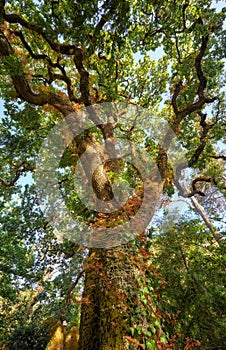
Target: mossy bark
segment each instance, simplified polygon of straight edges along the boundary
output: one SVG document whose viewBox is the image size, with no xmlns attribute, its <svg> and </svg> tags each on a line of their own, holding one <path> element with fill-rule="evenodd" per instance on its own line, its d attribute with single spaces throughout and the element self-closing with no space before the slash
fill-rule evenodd
<svg viewBox="0 0 226 350">
<path fill-rule="evenodd" d="M 137 267 L 132 263 L 133 259 L 129 247 L 124 245 L 113 249 L 104 250 L 100 249 L 93 249 L 90 253 L 87 266 L 81 314 L 80 334 L 79 343 L 79 350 L 125 350 L 129 349 L 129 343 L 127 337 L 131 336 L 130 330 L 131 322 L 129 315 L 131 311 L 131 303 L 136 303 L 137 295 Z M 144 319 L 142 321 L 144 325 L 147 320 Z"/>
</svg>

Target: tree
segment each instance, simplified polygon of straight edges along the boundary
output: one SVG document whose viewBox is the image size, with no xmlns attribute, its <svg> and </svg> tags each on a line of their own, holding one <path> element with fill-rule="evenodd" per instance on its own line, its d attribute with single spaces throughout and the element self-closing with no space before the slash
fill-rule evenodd
<svg viewBox="0 0 226 350">
<path fill-rule="evenodd" d="M 155 245 L 156 249 L 154 256 L 153 263 L 160 274 L 156 279 L 156 284 L 164 283 L 164 289 L 160 289 L 161 296 L 160 301 L 162 312 L 166 314 L 167 321 L 166 326 L 169 333 L 172 337 L 180 334 L 179 338 L 176 343 L 179 348 L 183 348 L 183 344 L 192 339 L 198 339 L 202 345 L 202 349 L 214 348 L 219 349 L 223 347 L 225 326 L 222 322 L 223 319 L 222 310 L 224 310 L 224 266 L 222 256 L 225 254 L 224 247 L 218 246 L 211 236 L 211 232 L 198 220 L 189 221 L 184 217 L 182 222 L 176 223 L 164 224 L 165 227 L 159 227 L 154 231 L 160 231 L 162 234 L 153 236 L 153 240 L 158 240 Z"/>
<path fill-rule="evenodd" d="M 216 13 L 209 0 L 198 0 L 194 3 L 179 1 L 164 1 L 160 4 L 155 1 L 86 1 L 81 3 L 72 1 L 13 1 L 2 1 L 0 6 L 1 22 L 0 47 L 1 69 L 1 95 L 4 100 L 8 116 L 2 122 L 1 130 L 4 149 L 2 154 L 1 171 L 2 197 L 14 209 L 18 207 L 13 219 L 8 220 L 14 231 L 17 225 L 28 247 L 41 245 L 42 260 L 34 254 L 37 277 L 33 283 L 42 283 L 47 269 L 54 269 L 55 264 L 69 270 L 68 276 L 59 277 L 60 290 L 64 296 L 59 318 L 62 322 L 72 302 L 72 293 L 84 275 L 84 288 L 81 306 L 79 349 L 154 349 L 168 347 L 156 296 L 149 282 L 151 268 L 148 263 L 150 253 L 147 247 L 149 239 L 145 233 L 146 224 L 134 227 L 133 240 L 117 246 L 107 244 L 104 237 L 101 248 L 94 244 L 89 250 L 78 247 L 78 241 L 68 240 L 61 244 L 56 242 L 49 221 L 41 215 L 33 184 L 25 187 L 20 182 L 24 175 L 36 172 L 36 158 L 43 140 L 47 138 L 53 127 L 63 120 L 79 129 L 82 122 L 80 111 L 85 107 L 90 127 L 74 137 L 67 145 L 58 166 L 58 184 L 71 212 L 80 217 L 81 221 L 92 228 L 105 230 L 109 225 L 116 228 L 135 217 L 146 198 L 152 216 L 154 209 L 150 204 L 157 202 L 159 194 L 156 190 L 162 186 L 164 195 L 170 197 L 175 190 L 183 197 L 205 196 L 199 183 L 208 183 L 225 195 L 223 162 L 226 157 L 217 151 L 216 143 L 223 140 L 225 127 L 224 114 L 225 110 L 223 68 L 225 31 L 223 27 L 225 12 Z M 114 183 L 128 183 L 134 191 L 120 210 L 108 213 L 86 209 L 73 186 L 73 175 L 67 171 L 70 167 L 74 171 L 79 157 L 87 178 L 87 183 L 91 184 L 96 197 L 103 203 L 114 199 L 112 187 Z M 161 184 L 153 173 L 148 186 L 143 187 L 140 174 L 142 161 L 136 167 L 123 160 L 102 161 L 102 153 L 94 152 L 95 146 L 102 139 L 112 155 L 117 155 L 114 137 L 142 145 L 145 154 L 151 155 L 158 167 L 161 178 Z M 172 131 L 183 146 L 186 159 L 183 163 L 175 163 L 175 158 L 170 159 L 167 148 L 173 133 L 166 132 L 163 145 L 157 143 L 147 132 L 148 120 L 141 124 L 139 108 L 145 108 L 160 120 L 167 120 Z M 133 105 L 137 112 L 132 119 L 124 118 L 114 101 L 122 106 Z M 182 177 L 185 168 L 190 168 L 191 179 L 188 192 L 183 186 Z M 6 208 L 2 218 L 2 232 L 10 232 L 7 221 L 11 208 Z M 157 60 L 152 59 L 153 51 L 161 46 L 164 54 Z M 53 209 L 60 205 L 48 193 Z M 12 203 L 19 194 L 17 205 Z M 111 108 L 106 110 L 106 101 Z M 64 136 L 67 141 L 68 135 L 66 131 Z M 74 276 L 71 267 L 75 267 Z M 149 196 L 145 197 L 147 188 Z"/>
</svg>

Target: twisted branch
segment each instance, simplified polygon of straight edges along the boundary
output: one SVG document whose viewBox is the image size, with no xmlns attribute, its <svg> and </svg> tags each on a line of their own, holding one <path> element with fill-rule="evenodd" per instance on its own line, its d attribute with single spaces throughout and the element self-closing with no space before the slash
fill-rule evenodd
<svg viewBox="0 0 226 350">
<path fill-rule="evenodd" d="M 27 80 L 24 72 L 22 63 L 18 62 L 18 66 L 19 64 L 22 72 L 11 76 L 15 90 L 17 91 L 18 97 L 30 103 L 41 106 L 46 104 L 50 104 L 58 110 L 65 116 L 70 113 L 74 112 L 73 108 L 63 99 L 58 95 L 50 92 L 46 93 L 42 92 L 37 94 L 32 91 L 30 86 Z M 14 51 L 10 43 L 4 33 L 0 30 L 0 57 L 8 57 L 14 54 Z"/>
</svg>

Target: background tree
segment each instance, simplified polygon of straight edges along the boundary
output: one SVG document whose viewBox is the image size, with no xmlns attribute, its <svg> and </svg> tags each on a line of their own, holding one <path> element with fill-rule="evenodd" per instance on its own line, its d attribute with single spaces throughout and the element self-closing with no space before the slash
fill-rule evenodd
<svg viewBox="0 0 226 350">
<path fill-rule="evenodd" d="M 177 334 L 179 338 L 176 342 L 178 348 L 183 348 L 183 344 L 187 342 L 192 344 L 192 339 L 197 339 L 202 343 L 201 348 L 205 349 L 214 348 L 220 349 L 224 347 L 225 340 L 223 334 L 225 330 L 225 326 L 222 321 L 224 317 L 224 264 L 223 262 L 224 248 L 217 245 L 208 229 L 199 220 L 187 220 L 184 217 L 182 222 L 166 224 L 163 227 L 155 228 L 155 249 L 154 258 L 152 261 L 160 275 L 156 280 L 156 286 L 163 282 L 164 288 L 159 288 L 161 297 L 160 302 L 161 308 L 167 319 L 167 330 L 172 337 Z"/>
<path fill-rule="evenodd" d="M 1 72 L 1 96 L 5 101 L 6 115 L 1 122 L 1 230 L 4 240 L 3 251 L 2 276 L 9 291 L 1 289 L 4 307 L 9 297 L 12 303 L 12 310 L 8 304 L 9 313 L 4 315 L 4 322 L 11 325 L 11 329 L 4 327 L 4 339 L 2 344 L 25 349 L 25 344 L 22 340 L 15 343 L 14 338 L 18 339 L 18 319 L 13 326 L 8 320 L 15 315 L 18 306 L 26 309 L 23 330 L 26 339 L 31 328 L 42 337 L 43 331 L 36 326 L 36 317 L 43 325 L 54 318 L 56 327 L 61 327 L 64 342 L 68 329 L 80 323 L 79 349 L 158 349 L 174 347 L 189 349 L 196 346 L 212 346 L 213 343 L 201 329 L 199 316 L 188 302 L 183 313 L 184 289 L 192 284 L 195 261 L 190 248 L 191 271 L 183 267 L 186 276 L 182 280 L 180 275 L 175 277 L 176 287 L 171 298 L 170 278 L 161 304 L 158 299 L 161 293 L 153 288 L 152 275 L 158 274 L 157 267 L 165 278 L 167 272 L 160 261 L 166 252 L 157 239 L 156 248 L 150 248 L 150 238 L 143 233 L 133 242 L 110 249 L 93 248 L 88 250 L 70 241 L 59 242 L 54 235 L 50 225 L 41 212 L 32 174 L 36 171 L 36 158 L 42 143 L 54 125 L 82 108 L 105 102 L 122 102 L 148 108 L 158 117 L 166 119 L 185 149 L 190 179 L 189 184 L 184 185 L 180 178 L 187 164 L 182 164 L 173 172 L 173 163 L 168 160 L 167 153 L 144 133 L 140 125 L 130 120 L 110 119 L 105 124 L 92 112 L 89 116 L 91 121 L 102 126 L 77 137 L 65 152 L 59 167 L 59 181 L 70 209 L 91 225 L 107 225 L 110 216 L 101 217 L 94 213 L 87 212 L 73 191 L 72 180 L 66 172 L 68 166 L 75 167 L 77 160 L 86 150 L 90 164 L 83 164 L 86 174 L 90 175 L 93 159 L 92 146 L 100 138 L 106 140 L 115 135 L 139 143 L 156 160 L 162 177 L 165 198 L 175 191 L 182 197 L 189 198 L 203 197 L 206 191 L 205 184 L 225 196 L 225 190 L 222 145 L 225 140 L 224 64 L 225 50 L 224 9 L 218 13 L 210 7 L 212 1 L 198 0 L 194 3 L 179 1 L 136 1 L 86 1 L 81 3 L 73 1 L 39 1 L 1 1 L 0 9 L 1 21 L 0 46 Z M 118 172 L 120 167 L 126 181 L 133 184 L 137 191 L 141 186 L 136 170 L 127 166 L 122 162 L 112 164 L 100 164 L 93 180 L 93 189 L 100 200 L 112 199 L 111 185 L 114 177 L 121 182 Z M 175 295 L 179 295 L 179 303 L 174 307 L 170 307 L 170 312 L 176 313 L 179 308 L 178 328 L 166 325 L 165 297 L 170 305 L 177 301 Z M 180 254 L 183 243 L 183 225 L 177 225 L 178 238 L 167 231 L 165 242 L 170 245 L 175 242 L 175 254 Z M 134 196 L 133 200 L 127 201 L 127 217 L 136 211 L 143 196 L 142 191 Z M 221 345 L 221 319 L 219 315 L 214 323 L 214 330 L 211 334 L 219 349 Z M 203 288 L 202 269 L 197 278 L 199 282 L 195 292 L 197 304 L 201 303 Z M 211 304 L 212 299 L 207 297 L 204 301 L 211 307 L 207 319 L 213 318 L 220 306 Z M 214 283 L 213 296 L 222 300 L 221 281 L 218 288 Z M 155 268 L 151 262 L 152 250 L 161 249 L 159 261 L 155 256 Z M 153 51 L 158 48 L 162 49 L 161 58 L 152 59 Z M 200 250 L 207 244 L 200 233 Z M 62 328 L 63 320 L 71 321 L 67 329 Z M 222 234 L 218 232 L 217 239 L 223 246 Z M 113 218 L 114 224 L 119 224 L 120 215 Z M 186 236 L 192 232 L 188 222 L 186 229 Z M 215 248 L 217 257 L 221 257 L 221 248 Z M 47 334 L 42 344 L 44 349 L 49 339 Z M 184 335 L 180 338 L 173 338 L 174 332 Z M 210 258 L 203 253 L 199 261 Z M 34 348 L 33 340 L 27 343 Z M 175 260 L 175 269 L 180 270 Z M 193 327 L 189 320 L 195 320 Z M 82 313 L 79 318 L 79 305 Z"/>
</svg>

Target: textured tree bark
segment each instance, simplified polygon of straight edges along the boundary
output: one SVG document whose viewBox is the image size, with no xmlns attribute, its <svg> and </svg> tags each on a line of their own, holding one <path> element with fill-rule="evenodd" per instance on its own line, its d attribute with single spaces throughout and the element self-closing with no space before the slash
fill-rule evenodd
<svg viewBox="0 0 226 350">
<path fill-rule="evenodd" d="M 214 238 L 219 245 L 221 244 L 221 237 L 219 233 L 215 228 L 208 216 L 203 207 L 193 195 L 191 198 L 191 200 L 196 210 L 200 215 L 207 226 L 213 235 Z"/>
<path fill-rule="evenodd" d="M 154 340 L 156 344 L 163 334 L 160 324 L 160 319 L 151 295 L 148 296 L 147 304 L 142 304 L 141 287 L 138 281 L 146 281 L 145 270 L 147 266 L 141 256 L 141 252 L 135 251 L 133 246 L 129 244 L 109 249 L 91 249 L 86 267 L 86 275 L 82 302 L 81 313 L 79 342 L 78 346 L 79 350 L 130 350 L 131 341 L 135 350 L 145 349 L 146 340 L 143 332 L 147 331 L 152 323 L 158 319 L 159 327 L 148 340 Z M 137 326 L 143 329 L 141 334 L 136 336 L 136 339 L 132 337 L 131 329 Z"/>
<path fill-rule="evenodd" d="M 142 303 L 140 293 L 138 293 L 139 285 L 138 280 L 143 280 L 145 285 L 145 266 L 141 250 L 139 256 L 137 251 L 129 243 L 109 249 L 97 248 L 91 250 L 86 264 L 84 267 L 86 272 L 83 296 L 82 301 L 78 348 L 81 350 L 128 350 L 130 345 L 131 329 L 135 324 L 141 326 L 142 330 L 147 330 L 152 321 L 153 315 L 156 310 L 150 297 L 148 303 L 147 309 L 151 312 L 146 312 L 145 307 Z M 159 197 L 159 184 L 153 178 L 154 182 L 150 182 L 151 190 L 149 194 L 150 198 L 146 200 L 146 205 L 148 212 L 154 213 L 156 203 Z M 101 184 L 99 194 L 99 198 L 104 199 L 110 197 L 110 189 L 107 190 L 108 194 L 106 197 L 106 189 L 109 181 L 101 174 L 103 173 L 98 171 L 94 180 L 97 184 Z M 138 335 L 134 341 L 133 348 L 138 350 L 144 348 L 145 340 Z M 152 336 L 155 341 L 160 338 L 161 328 Z M 133 308 L 141 310 L 133 321 Z M 142 242 L 143 235 L 138 238 L 141 246 L 140 237 Z M 139 229 L 134 226 L 134 230 Z M 86 170 L 85 162 L 83 165 Z M 105 242 L 105 247 L 107 246 L 107 242 Z M 136 207 L 135 201 L 133 206 Z M 140 218 L 142 221 L 142 214 Z"/>
<path fill-rule="evenodd" d="M 130 335 L 130 325 L 126 318 L 126 303 L 135 298 L 135 293 L 137 281 L 135 276 L 136 272 L 129 256 L 128 246 L 121 246 L 116 248 L 107 250 L 99 249 L 93 249 L 90 253 L 87 266 L 81 313 L 79 348 L 81 350 L 124 350 L 128 349 L 128 340 L 123 336 Z"/>
</svg>

